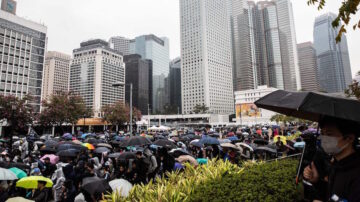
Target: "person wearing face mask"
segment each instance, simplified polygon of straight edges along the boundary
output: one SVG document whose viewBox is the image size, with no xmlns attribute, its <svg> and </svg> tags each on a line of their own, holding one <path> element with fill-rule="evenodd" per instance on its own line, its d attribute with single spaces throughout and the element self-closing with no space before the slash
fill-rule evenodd
<svg viewBox="0 0 360 202">
<path fill-rule="evenodd" d="M 320 139 L 322 148 L 330 157 L 329 168 L 325 176 L 323 170 L 316 165 L 313 161 L 310 166 L 305 167 L 303 174 L 305 180 L 311 183 L 316 187 L 317 184 L 325 182 L 327 188 L 324 198 L 318 200 L 325 201 L 346 201 L 350 202 L 355 201 L 360 201 L 360 153 L 357 149 L 358 140 L 360 131 L 360 124 L 355 122 L 335 118 L 325 117 L 318 123 L 321 129 Z"/>
</svg>

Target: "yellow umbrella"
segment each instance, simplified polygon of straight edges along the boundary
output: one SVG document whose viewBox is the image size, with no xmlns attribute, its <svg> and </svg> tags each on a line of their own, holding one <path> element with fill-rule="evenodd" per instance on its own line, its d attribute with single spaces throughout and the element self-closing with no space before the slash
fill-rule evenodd
<svg viewBox="0 0 360 202">
<path fill-rule="evenodd" d="M 280 136 L 278 135 L 274 137 L 274 141 L 275 143 L 278 142 L 279 137 L 280 137 L 280 141 L 285 145 L 287 144 L 287 140 L 286 142 L 287 138 L 284 136 Z"/>
<path fill-rule="evenodd" d="M 46 183 L 45 187 L 50 188 L 53 186 L 53 181 L 52 183 L 51 179 L 41 176 L 32 176 L 28 177 L 25 177 L 21 179 L 16 183 L 16 187 L 19 187 L 27 189 L 37 189 L 38 185 L 38 181 L 42 181 L 46 182 Z"/>
</svg>

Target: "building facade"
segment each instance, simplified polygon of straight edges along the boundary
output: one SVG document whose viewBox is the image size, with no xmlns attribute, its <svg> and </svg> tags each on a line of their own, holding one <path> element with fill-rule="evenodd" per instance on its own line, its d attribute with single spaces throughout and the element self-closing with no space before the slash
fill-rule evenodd
<svg viewBox="0 0 360 202">
<path fill-rule="evenodd" d="M 339 92 L 343 92 L 348 86 L 351 83 L 352 77 L 350 62 L 347 44 L 347 40 L 345 35 L 343 35 L 340 42 L 337 44 L 335 39 L 337 35 L 339 28 L 335 29 L 332 26 L 332 21 L 338 16 L 332 13 L 327 13 L 316 18 L 314 26 L 314 46 L 316 50 L 317 56 L 318 69 L 320 85 L 322 90 L 330 93 Z"/>
<path fill-rule="evenodd" d="M 130 54 L 130 39 L 124 37 L 118 36 L 113 36 L 115 37 L 111 37 L 109 40 L 110 47 L 117 51 L 121 52 L 124 56 Z"/>
<path fill-rule="evenodd" d="M 304 42 L 306 43 L 301 43 L 297 45 L 298 55 L 299 59 L 299 63 L 301 78 L 301 82 L 302 90 L 307 91 L 319 91 L 320 89 L 319 79 L 317 69 L 317 60 L 315 48 L 314 48 L 312 43 L 310 42 Z"/>
<path fill-rule="evenodd" d="M 140 55 L 136 54 L 131 54 L 133 55 L 128 55 L 124 56 L 124 61 L 126 68 L 126 84 L 131 84 L 133 84 L 133 106 L 140 110 L 142 114 L 149 114 L 148 109 L 151 109 L 152 105 L 152 61 L 150 60 L 142 59 Z M 126 102 L 129 103 L 130 101 L 130 90 L 128 85 L 127 85 L 126 96 Z"/>
<path fill-rule="evenodd" d="M 63 91 L 68 91 L 69 87 L 69 80 L 70 66 L 71 56 L 66 54 L 54 51 L 48 51 L 46 54 L 45 58 L 45 62 L 43 74 L 42 93 L 42 99 L 46 99 L 48 97 L 53 94 L 56 94 L 56 92 Z"/>
<path fill-rule="evenodd" d="M 31 102 L 36 112 L 40 112 L 42 79 L 43 75 L 44 60 L 44 56 L 46 49 L 46 38 L 47 28 L 43 25 L 21 18 L 11 13 L 0 10 L 0 61 L 1 67 L 0 94 L 7 95 L 14 95 L 21 98 L 27 94 L 32 95 L 34 99 Z"/>
<path fill-rule="evenodd" d="M 166 91 L 167 86 L 166 79 L 169 74 L 169 63 L 170 59 L 169 52 L 169 40 L 165 37 L 160 38 L 152 34 L 148 35 L 139 36 L 134 39 L 130 41 L 130 54 L 136 54 L 141 55 L 142 59 L 146 59 L 151 60 L 153 64 L 152 87 L 152 104 L 153 108 L 152 109 L 153 113 L 162 112 L 165 105 L 169 103 L 168 94 L 167 96 Z"/>
<path fill-rule="evenodd" d="M 106 105 L 114 103 L 118 101 L 125 101 L 125 86 L 118 87 L 114 87 L 113 84 L 118 83 L 125 83 L 125 66 L 123 62 L 123 57 L 121 53 L 110 48 L 108 42 L 97 39 L 80 43 L 80 48 L 73 50 L 73 57 L 70 68 L 70 90 L 82 96 L 87 107 L 91 109 L 94 113 L 94 117 L 101 117 L 101 108 Z"/>
<path fill-rule="evenodd" d="M 229 0 L 231 4 L 231 15 L 230 19 L 232 34 L 233 63 L 234 91 L 240 90 L 255 89 L 261 85 L 266 85 L 287 90 L 298 90 L 301 88 L 300 75 L 296 45 L 296 36 L 295 32 L 292 8 L 290 0 L 260 1 L 255 4 L 253 1 Z"/>
<path fill-rule="evenodd" d="M 209 108 L 210 113 L 223 114 L 234 114 L 233 84 L 232 69 L 231 34 L 228 5 L 222 0 L 180 0 L 180 21 L 181 43 L 181 55 L 182 109 L 183 113 L 188 114 L 192 113 L 196 104 L 205 105 Z"/>
<path fill-rule="evenodd" d="M 13 0 L 2 0 L 1 6 L 1 10 L 11 13 L 15 15 L 16 15 L 17 2 Z"/>
<path fill-rule="evenodd" d="M 236 119 L 237 124 L 244 125 L 268 124 L 271 123 L 270 118 L 277 113 L 268 110 L 257 108 L 254 102 L 263 97 L 273 92 L 279 90 L 271 87 L 264 86 L 260 86 L 256 89 L 241 91 L 235 91 Z"/>
<path fill-rule="evenodd" d="M 174 107 L 176 107 L 178 113 L 180 113 L 182 112 L 181 95 L 181 61 L 180 57 L 178 57 L 170 62 L 170 70 L 169 83 L 170 88 L 169 92 L 170 96 L 170 105 Z"/>
</svg>

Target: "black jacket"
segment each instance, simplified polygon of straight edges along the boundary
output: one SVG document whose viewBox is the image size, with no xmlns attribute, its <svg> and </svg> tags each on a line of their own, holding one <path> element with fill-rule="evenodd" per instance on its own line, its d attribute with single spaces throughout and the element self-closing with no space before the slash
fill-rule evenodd
<svg viewBox="0 0 360 202">
<path fill-rule="evenodd" d="M 339 161 L 335 161 L 331 164 L 330 168 L 328 188 L 328 197 L 331 198 L 335 194 L 342 199 L 345 199 L 350 202 L 356 202 L 360 201 L 360 152 L 357 152 Z"/>
</svg>

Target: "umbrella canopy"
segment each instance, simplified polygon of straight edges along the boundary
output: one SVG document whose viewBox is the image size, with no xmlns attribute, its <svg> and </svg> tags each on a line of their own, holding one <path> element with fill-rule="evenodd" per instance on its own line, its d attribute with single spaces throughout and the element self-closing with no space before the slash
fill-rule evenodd
<svg viewBox="0 0 360 202">
<path fill-rule="evenodd" d="M 218 139 L 211 137 L 204 137 L 198 141 L 202 144 L 207 145 L 219 145 L 220 143 Z"/>
<path fill-rule="evenodd" d="M 164 139 L 158 139 L 160 140 L 156 140 L 156 141 L 152 143 L 155 145 L 161 146 L 166 148 L 173 149 L 177 147 L 174 143 L 168 140 Z"/>
<path fill-rule="evenodd" d="M 76 157 L 78 152 L 78 150 L 73 149 L 69 149 L 67 150 L 63 150 L 58 152 L 57 155 L 57 156 L 62 157 Z"/>
<path fill-rule="evenodd" d="M 5 201 L 7 202 L 35 202 L 33 200 L 29 200 L 22 197 L 14 197 L 13 198 L 9 198 L 9 199 Z"/>
<path fill-rule="evenodd" d="M 251 151 L 254 151 L 254 149 L 249 145 L 245 143 L 236 143 L 236 146 L 240 147 L 244 149 L 246 148 Z"/>
<path fill-rule="evenodd" d="M 27 174 L 22 170 L 18 168 L 15 167 L 8 169 L 15 174 L 18 179 L 23 179 L 21 178 L 27 177 Z"/>
<path fill-rule="evenodd" d="M 225 143 L 231 143 L 232 141 L 228 139 L 219 139 L 220 144 Z"/>
<path fill-rule="evenodd" d="M 209 159 L 203 158 L 200 158 L 196 159 L 198 163 L 198 164 L 202 165 L 203 164 L 207 164 L 208 160 Z"/>
<path fill-rule="evenodd" d="M 293 145 L 294 147 L 295 148 L 304 148 L 305 146 L 305 142 L 297 142 Z"/>
<path fill-rule="evenodd" d="M 110 158 L 117 158 L 123 153 L 117 152 L 116 153 L 112 153 L 107 156 Z"/>
<path fill-rule="evenodd" d="M 40 151 L 43 153 L 51 154 L 56 153 L 56 151 L 55 147 L 46 146 L 46 145 L 42 147 L 41 146 Z"/>
<path fill-rule="evenodd" d="M 151 141 L 144 137 L 139 136 L 135 136 L 133 137 L 132 137 L 128 139 L 123 142 L 122 146 L 126 147 L 131 146 L 140 146 L 147 145 L 151 144 Z"/>
<path fill-rule="evenodd" d="M 176 160 L 180 163 L 184 163 L 188 162 L 192 165 L 195 166 L 199 165 L 198 164 L 197 160 L 193 157 L 189 155 L 183 155 L 179 156 L 179 157 L 174 160 Z"/>
<path fill-rule="evenodd" d="M 90 150 L 94 150 L 95 148 L 92 144 L 88 143 L 82 143 L 81 145 L 85 147 Z"/>
<path fill-rule="evenodd" d="M 278 150 L 267 147 L 257 147 L 255 150 L 255 152 L 263 151 L 273 153 L 277 153 L 277 151 Z"/>
<path fill-rule="evenodd" d="M 46 183 L 45 187 L 50 188 L 53 186 L 53 181 L 52 183 L 51 179 L 43 177 L 44 176 L 28 176 L 30 177 L 25 177 L 16 182 L 16 187 L 19 187 L 27 189 L 37 189 L 38 185 L 38 181 L 42 181 L 46 182 Z"/>
<path fill-rule="evenodd" d="M 56 147 L 58 144 L 58 142 L 54 140 L 50 139 L 48 140 L 47 140 L 43 143 L 48 147 Z"/>
<path fill-rule="evenodd" d="M 263 145 L 267 145 L 268 143 L 268 141 L 261 138 L 256 138 L 258 139 L 254 139 L 253 143 Z"/>
<path fill-rule="evenodd" d="M 35 141 L 34 144 L 40 145 L 38 146 L 44 145 L 44 142 L 40 141 Z"/>
<path fill-rule="evenodd" d="M 290 92 L 282 90 L 278 90 L 265 96 L 257 101 L 255 103 L 258 107 L 273 111 L 290 116 L 309 120 L 314 121 L 319 121 L 321 117 L 328 116 L 352 121 L 356 122 L 360 122 L 360 102 L 354 99 L 351 99 L 338 96 L 331 96 L 327 94 L 316 93 L 312 92 Z"/>
<path fill-rule="evenodd" d="M 50 163 L 53 164 L 57 164 L 59 160 L 59 156 L 57 156 L 53 154 L 47 154 L 43 156 L 43 158 L 42 156 L 40 160 L 44 162 L 45 157 L 46 158 L 49 158 L 50 159 Z"/>
<path fill-rule="evenodd" d="M 112 151 L 108 148 L 106 147 L 99 147 L 97 148 L 96 148 L 94 152 L 100 154 L 107 152 L 108 152 Z"/>
<path fill-rule="evenodd" d="M 18 178 L 15 173 L 8 169 L 4 168 L 0 168 L 0 180 L 14 180 L 18 179 Z"/>
<path fill-rule="evenodd" d="M 231 136 L 226 139 L 229 139 L 231 141 L 235 141 L 239 139 L 235 136 Z"/>
<path fill-rule="evenodd" d="M 83 146 L 76 144 L 72 142 L 66 142 L 59 144 L 57 148 L 58 153 L 59 151 L 72 149 L 80 151 L 81 150 L 86 150 Z"/>
<path fill-rule="evenodd" d="M 194 140 L 190 142 L 190 145 L 202 148 L 203 146 L 203 144 L 199 141 L 201 140 Z"/>
<path fill-rule="evenodd" d="M 223 143 L 219 145 L 224 148 L 228 148 L 236 150 L 241 150 L 233 144 L 229 143 Z"/>
<path fill-rule="evenodd" d="M 129 193 L 132 188 L 132 184 L 126 180 L 122 179 L 117 179 L 110 181 L 109 184 L 113 191 L 118 191 L 122 197 L 127 197 Z"/>
<path fill-rule="evenodd" d="M 9 168 L 16 167 L 22 169 L 28 169 L 31 167 L 23 163 L 6 162 L 0 162 L 0 167 L 3 168 Z"/>
<path fill-rule="evenodd" d="M 94 145 L 95 144 L 101 143 L 101 140 L 100 140 L 93 138 L 89 138 L 84 141 L 87 143 L 89 143 Z"/>
<path fill-rule="evenodd" d="M 124 152 L 122 153 L 118 156 L 119 161 L 120 160 L 126 160 L 126 161 L 130 159 L 135 159 L 136 157 L 135 153 L 131 152 Z"/>
<path fill-rule="evenodd" d="M 98 177 L 94 176 L 95 177 L 87 177 L 82 180 L 82 189 L 86 191 L 91 194 L 99 193 L 103 193 L 110 188 L 108 182 L 104 179 L 102 179 Z"/>
<path fill-rule="evenodd" d="M 173 149 L 169 151 L 169 154 L 176 158 L 183 155 L 190 155 L 188 152 L 183 149 L 179 148 L 175 149 Z"/>
<path fill-rule="evenodd" d="M 66 133 L 62 136 L 64 139 L 68 139 L 71 140 L 72 139 L 72 135 L 70 133 Z"/>
<path fill-rule="evenodd" d="M 104 143 L 100 143 L 95 146 L 97 147 L 105 147 L 110 149 L 114 149 L 113 148 L 110 144 Z"/>
<path fill-rule="evenodd" d="M 76 139 L 76 140 L 71 141 L 76 144 L 81 145 L 82 143 L 82 142 Z"/>
</svg>

